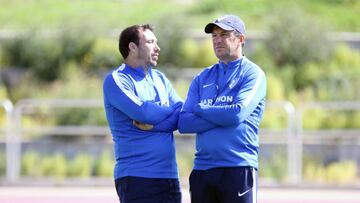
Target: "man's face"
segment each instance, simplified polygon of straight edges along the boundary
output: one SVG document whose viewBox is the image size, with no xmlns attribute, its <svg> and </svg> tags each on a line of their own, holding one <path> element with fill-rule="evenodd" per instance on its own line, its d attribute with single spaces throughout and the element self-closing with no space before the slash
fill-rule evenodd
<svg viewBox="0 0 360 203">
<path fill-rule="evenodd" d="M 157 43 L 157 39 L 154 34 L 151 30 L 146 30 L 141 32 L 140 33 L 140 37 L 138 49 L 138 59 L 139 61 L 141 66 L 146 67 L 154 67 L 157 65 L 157 61 L 159 56 L 160 48 Z"/>
<path fill-rule="evenodd" d="M 231 61 L 236 60 L 239 56 L 239 49 L 241 49 L 242 43 L 243 38 L 235 35 L 233 31 L 227 31 L 215 26 L 213 29 L 212 34 L 212 38 L 214 51 L 216 56 L 222 61 L 228 62 Z"/>
</svg>

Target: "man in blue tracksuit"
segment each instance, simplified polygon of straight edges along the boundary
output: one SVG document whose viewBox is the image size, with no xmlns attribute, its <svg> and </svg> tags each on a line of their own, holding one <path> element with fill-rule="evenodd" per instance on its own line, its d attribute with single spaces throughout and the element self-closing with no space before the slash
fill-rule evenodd
<svg viewBox="0 0 360 203">
<path fill-rule="evenodd" d="M 242 20 L 236 16 L 226 15 L 206 25 L 205 32 L 212 34 L 213 48 L 219 62 L 205 69 L 194 78 L 190 86 L 187 98 L 179 117 L 179 132 L 184 133 L 196 133 L 196 150 L 193 170 L 190 176 L 190 190 L 192 203 L 251 203 L 256 202 L 258 158 L 258 150 L 259 144 L 258 139 L 259 123 L 262 118 L 265 106 L 266 84 L 265 74 L 259 67 L 244 56 L 242 50 L 244 43 L 245 26 Z"/>
<path fill-rule="evenodd" d="M 153 203 L 157 202 L 172 203 L 181 203 L 181 194 L 179 184 L 174 142 L 173 131 L 177 129 L 178 117 L 182 104 L 182 100 L 177 94 L 164 74 L 152 68 L 156 66 L 160 50 L 152 27 L 148 25 L 134 25 L 123 30 L 119 39 L 119 49 L 125 61 L 122 65 L 108 74 L 104 80 L 103 86 L 104 104 L 107 118 L 113 138 L 116 163 L 114 171 L 115 185 L 121 203 Z"/>
</svg>

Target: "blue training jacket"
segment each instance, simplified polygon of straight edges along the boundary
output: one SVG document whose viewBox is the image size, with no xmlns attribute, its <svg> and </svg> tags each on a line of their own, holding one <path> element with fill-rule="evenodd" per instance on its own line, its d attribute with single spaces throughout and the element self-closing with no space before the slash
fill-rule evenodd
<svg viewBox="0 0 360 203">
<path fill-rule="evenodd" d="M 178 130 L 182 133 L 196 133 L 196 150 L 194 164 L 194 170 L 205 170 L 218 167 L 225 167 L 248 166 L 258 168 L 258 149 L 259 145 L 258 138 L 259 124 L 265 108 L 266 84 L 266 78 L 264 72 L 255 64 L 243 56 L 241 59 L 233 61 L 227 64 L 220 62 L 205 69 L 194 78 L 190 86 L 186 101 L 180 113 Z"/>
<path fill-rule="evenodd" d="M 104 103 L 106 115 L 114 143 L 114 150 L 116 162 L 114 173 L 115 179 L 127 176 L 131 176 L 151 178 L 178 178 L 178 172 L 175 154 L 175 146 L 174 142 L 173 131 L 177 129 L 178 116 L 182 105 L 182 99 L 177 95 L 169 81 L 159 70 L 153 69 L 149 69 L 147 75 L 141 67 L 133 68 L 123 63 L 120 67 L 112 71 L 105 77 L 103 85 Z M 141 130 L 132 124 L 134 120 L 144 123 L 154 125 L 154 129 L 147 131 Z"/>
</svg>

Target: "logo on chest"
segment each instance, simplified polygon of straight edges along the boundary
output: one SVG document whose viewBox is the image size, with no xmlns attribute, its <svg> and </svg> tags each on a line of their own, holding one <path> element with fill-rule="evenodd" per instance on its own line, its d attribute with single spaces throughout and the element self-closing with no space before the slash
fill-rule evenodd
<svg viewBox="0 0 360 203">
<path fill-rule="evenodd" d="M 229 85 L 229 88 L 232 89 L 238 82 L 240 78 L 238 77 L 233 79 L 232 79 Z"/>
<path fill-rule="evenodd" d="M 219 105 L 224 104 L 228 104 L 233 102 L 233 96 L 220 96 L 215 99 L 215 103 L 219 103 Z M 214 103 L 214 99 L 202 99 L 201 102 L 202 104 L 207 105 L 212 105 Z"/>
</svg>

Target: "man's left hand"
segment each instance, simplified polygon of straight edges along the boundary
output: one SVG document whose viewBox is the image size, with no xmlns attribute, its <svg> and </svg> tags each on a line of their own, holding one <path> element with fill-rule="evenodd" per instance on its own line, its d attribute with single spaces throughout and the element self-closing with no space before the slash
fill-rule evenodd
<svg viewBox="0 0 360 203">
<path fill-rule="evenodd" d="M 141 123 L 141 122 L 135 120 L 133 121 L 133 125 L 134 125 L 138 128 L 142 130 L 146 130 L 145 131 L 153 129 L 154 126 L 150 124 Z"/>
</svg>

